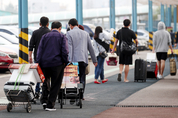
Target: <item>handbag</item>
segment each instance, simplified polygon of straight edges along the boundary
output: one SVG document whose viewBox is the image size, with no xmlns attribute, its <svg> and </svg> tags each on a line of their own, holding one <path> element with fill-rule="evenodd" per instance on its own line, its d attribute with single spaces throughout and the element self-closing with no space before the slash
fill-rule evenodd
<svg viewBox="0 0 178 118">
<path fill-rule="evenodd" d="M 90 71 L 90 65 L 88 64 L 85 71 L 85 75 L 88 75 Z"/>
<path fill-rule="evenodd" d="M 99 54 L 102 58 L 105 58 L 109 55 L 105 52 L 103 52 Z"/>
<path fill-rule="evenodd" d="M 136 44 L 133 42 L 132 41 L 130 45 L 125 41 L 122 40 L 122 31 L 121 29 L 121 38 L 122 42 L 121 40 L 121 52 L 127 55 L 131 55 L 135 53 L 137 49 Z"/>
</svg>

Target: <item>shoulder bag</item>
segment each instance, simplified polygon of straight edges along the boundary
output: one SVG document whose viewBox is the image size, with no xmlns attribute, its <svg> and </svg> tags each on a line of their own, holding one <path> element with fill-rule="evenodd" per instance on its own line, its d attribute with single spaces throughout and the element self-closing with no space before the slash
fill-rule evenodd
<svg viewBox="0 0 178 118">
<path fill-rule="evenodd" d="M 97 45 L 99 52 L 99 56 L 103 57 L 101 58 L 106 58 L 108 55 L 106 51 L 100 53 L 99 47 Z"/>
<path fill-rule="evenodd" d="M 136 46 L 137 45 L 133 42 L 132 41 L 130 45 L 125 41 L 122 39 L 122 37 L 123 39 L 122 34 L 122 29 L 121 31 L 121 40 L 122 40 L 121 43 L 121 52 L 127 55 L 133 55 L 136 51 L 137 50 Z"/>
<path fill-rule="evenodd" d="M 103 42 L 98 38 L 94 38 L 96 42 L 102 46 L 103 46 L 103 47 L 106 51 L 107 53 L 109 50 L 109 44 L 108 44 L 103 41 Z"/>
</svg>

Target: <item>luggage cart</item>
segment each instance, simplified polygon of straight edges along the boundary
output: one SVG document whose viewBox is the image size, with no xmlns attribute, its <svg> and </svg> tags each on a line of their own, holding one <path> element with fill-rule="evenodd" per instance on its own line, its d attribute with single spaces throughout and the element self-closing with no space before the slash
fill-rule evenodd
<svg viewBox="0 0 178 118">
<path fill-rule="evenodd" d="M 82 107 L 83 92 L 83 84 L 77 84 L 77 87 L 72 88 L 70 87 L 71 88 L 65 87 L 60 89 L 58 98 L 58 102 L 60 103 L 61 110 L 62 109 L 64 104 L 66 104 L 66 100 L 69 99 L 70 99 L 70 104 L 73 105 L 76 101 L 76 105 L 80 107 L 81 109 Z"/>
<path fill-rule="evenodd" d="M 14 106 L 14 109 L 16 105 L 21 105 L 19 104 L 15 104 L 18 103 L 23 103 L 24 107 L 25 108 L 27 113 L 30 113 L 31 111 L 31 104 L 32 102 L 36 104 L 35 97 L 35 93 L 34 91 L 37 83 L 40 82 L 44 82 L 44 78 L 45 79 L 40 67 L 39 66 L 38 64 L 11 64 L 9 67 L 10 70 L 12 74 L 8 82 L 5 83 L 4 87 L 4 91 L 6 96 L 9 101 L 8 105 L 7 106 L 7 111 L 10 112 Z"/>
<path fill-rule="evenodd" d="M 23 102 L 24 108 L 25 108 L 27 113 L 30 113 L 31 111 L 31 103 L 32 101 L 35 105 L 36 104 L 34 91 L 33 92 L 32 86 L 34 85 L 33 83 L 29 84 L 25 84 L 21 82 L 20 85 L 20 87 L 18 87 L 22 90 L 11 90 L 11 89 L 9 90 L 8 88 L 13 88 L 10 86 L 14 86 L 15 82 L 7 82 L 5 85 L 4 91 L 5 91 L 7 99 L 11 102 L 9 103 L 8 103 L 7 107 L 7 111 L 10 112 L 14 106 L 15 109 L 15 103 L 18 102 Z"/>
</svg>

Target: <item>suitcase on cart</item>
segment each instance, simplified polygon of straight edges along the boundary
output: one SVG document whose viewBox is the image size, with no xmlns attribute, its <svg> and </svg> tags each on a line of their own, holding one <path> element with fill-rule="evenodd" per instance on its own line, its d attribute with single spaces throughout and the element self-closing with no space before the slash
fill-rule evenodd
<svg viewBox="0 0 178 118">
<path fill-rule="evenodd" d="M 18 102 L 24 102 L 22 103 L 26 102 L 25 108 L 27 112 L 31 112 L 31 102 L 35 103 L 36 105 L 35 97 L 35 93 L 33 87 L 35 84 L 31 82 L 22 82 L 18 83 L 18 84 L 15 88 L 14 90 L 14 88 L 15 82 L 6 82 L 6 84 L 4 86 L 4 91 L 8 100 L 12 102 L 10 103 L 8 103 L 7 107 L 7 111 L 10 112 L 17 101 Z"/>
<path fill-rule="evenodd" d="M 83 84 L 79 83 L 79 84 L 76 85 L 78 86 L 71 88 L 73 87 L 69 87 L 61 88 L 58 94 L 58 101 L 60 104 L 61 109 L 62 109 L 64 104 L 66 104 L 66 100 L 69 99 L 70 99 L 70 104 L 73 105 L 74 103 L 81 108 L 82 108 L 82 104 L 83 92 Z"/>
<path fill-rule="evenodd" d="M 33 102 L 35 95 L 34 91 L 32 87 L 33 85 L 34 87 L 34 83 L 30 82 L 20 82 L 19 85 L 16 86 L 14 90 L 14 88 L 15 82 L 6 82 L 6 84 L 4 86 L 4 91 L 7 96 L 7 98 L 9 101 L 24 102 Z"/>
<path fill-rule="evenodd" d="M 147 78 L 157 78 L 158 69 L 157 64 L 157 62 L 147 62 Z"/>
<path fill-rule="evenodd" d="M 83 84 L 81 84 L 79 80 L 77 68 L 79 68 L 75 65 L 68 65 L 64 70 L 64 74 L 62 84 L 60 90 L 58 94 L 58 101 L 60 104 L 62 110 L 63 106 L 64 104 L 65 106 L 67 99 L 70 99 L 70 104 L 73 105 L 74 103 L 81 108 L 82 108 L 82 104 L 83 92 Z"/>
<path fill-rule="evenodd" d="M 147 74 L 147 62 L 142 59 L 136 59 L 135 62 L 134 77 L 134 81 L 137 82 L 139 81 L 146 82 Z"/>
</svg>

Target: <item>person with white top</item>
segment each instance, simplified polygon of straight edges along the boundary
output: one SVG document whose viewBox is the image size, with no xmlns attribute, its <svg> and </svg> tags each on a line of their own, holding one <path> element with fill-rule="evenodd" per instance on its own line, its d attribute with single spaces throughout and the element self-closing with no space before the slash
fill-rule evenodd
<svg viewBox="0 0 178 118">
<path fill-rule="evenodd" d="M 95 56 L 97 57 L 98 64 L 95 68 L 95 79 L 94 83 L 97 84 L 101 84 L 98 80 L 99 76 L 101 77 L 99 78 L 103 81 L 101 82 L 104 83 L 108 81 L 108 79 L 105 79 L 104 76 L 104 64 L 105 58 L 104 58 L 99 55 L 103 52 L 106 52 L 105 48 L 94 40 L 93 43 L 95 52 Z M 94 39 L 99 38 L 97 39 L 104 41 L 102 42 L 109 43 L 111 41 L 111 37 L 110 37 L 103 33 L 102 28 L 99 26 L 97 26 L 95 30 Z"/>
</svg>

